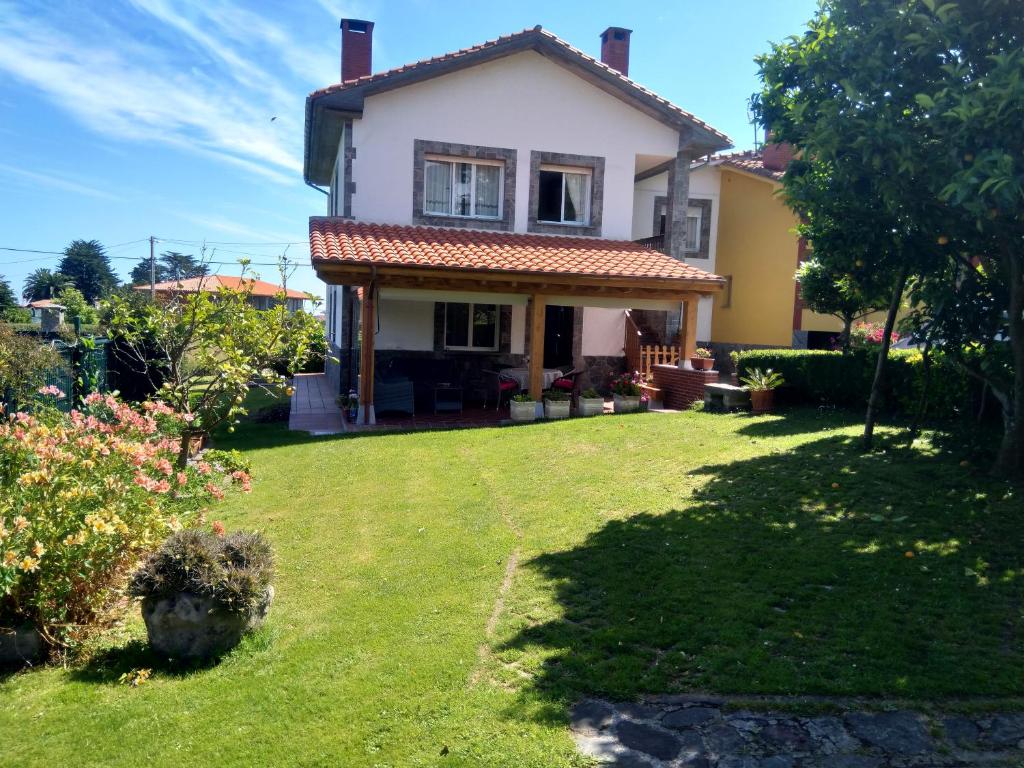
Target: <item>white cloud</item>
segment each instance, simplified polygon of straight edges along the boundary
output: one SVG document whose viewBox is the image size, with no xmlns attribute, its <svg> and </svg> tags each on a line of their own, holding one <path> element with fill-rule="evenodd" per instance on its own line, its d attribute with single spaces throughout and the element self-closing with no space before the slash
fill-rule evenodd
<svg viewBox="0 0 1024 768">
<path fill-rule="evenodd" d="M 332 80 L 326 53 L 313 56 L 281 27 L 227 1 L 204 3 L 190 0 L 172 5 L 166 0 L 131 0 L 132 6 L 103 20 L 87 15 L 55 26 L 44 17 L 29 17 L 17 7 L 0 3 L 0 69 L 35 88 L 92 130 L 118 140 L 157 142 L 222 161 L 282 184 L 299 183 L 301 166 L 303 101 L 307 91 Z M 285 71 L 274 73 L 260 62 L 283 62 Z M 143 26 L 157 22 L 146 35 L 138 33 L 140 19 Z"/>
<path fill-rule="evenodd" d="M 36 172 L 0 163 L 0 176 L 5 176 L 9 179 L 27 181 L 32 186 L 41 186 L 104 200 L 117 201 L 125 199 L 117 195 L 70 179 L 64 174 L 59 174 L 55 172 Z"/>
</svg>

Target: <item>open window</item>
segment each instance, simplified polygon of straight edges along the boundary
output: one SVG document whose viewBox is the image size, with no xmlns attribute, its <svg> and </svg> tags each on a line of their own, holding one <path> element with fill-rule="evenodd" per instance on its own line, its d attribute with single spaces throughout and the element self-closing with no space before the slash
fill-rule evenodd
<svg viewBox="0 0 1024 768">
<path fill-rule="evenodd" d="M 444 333 L 445 349 L 450 350 L 475 351 L 497 351 L 499 343 L 498 306 L 494 304 L 462 303 L 446 303 L 445 308 L 445 328 Z"/>
<path fill-rule="evenodd" d="M 549 166 L 542 166 L 539 171 L 538 186 L 538 206 L 537 221 L 544 223 L 588 225 L 590 218 L 590 197 L 592 174 L 589 169 L 572 169 Z"/>
</svg>

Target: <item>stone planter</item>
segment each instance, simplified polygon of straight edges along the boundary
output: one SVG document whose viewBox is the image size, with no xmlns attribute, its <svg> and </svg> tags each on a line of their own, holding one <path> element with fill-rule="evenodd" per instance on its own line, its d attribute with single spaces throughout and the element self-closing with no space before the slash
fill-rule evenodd
<svg viewBox="0 0 1024 768">
<path fill-rule="evenodd" d="M 570 417 L 571 401 L 567 400 L 558 401 L 544 399 L 544 408 L 545 418 L 550 419 L 562 419 Z"/>
<path fill-rule="evenodd" d="M 251 614 L 239 614 L 227 611 L 211 598 L 184 593 L 162 598 L 147 597 L 142 600 L 142 615 L 146 625 L 150 644 L 158 652 L 172 659 L 211 659 L 229 650 L 238 644 L 245 633 L 260 626 L 265 619 L 274 595 L 274 587 L 267 588 L 264 599 Z"/>
<path fill-rule="evenodd" d="M 750 394 L 752 410 L 753 414 L 761 414 L 773 412 L 774 400 L 774 390 L 751 390 Z"/>
<path fill-rule="evenodd" d="M 535 420 L 536 416 L 536 405 L 535 401 L 529 401 L 523 402 L 512 400 L 510 403 L 510 413 L 512 422 L 531 422 Z"/>
<path fill-rule="evenodd" d="M 16 628 L 0 628 L 0 668 L 9 667 L 18 667 L 33 663 L 42 659 L 45 648 L 45 644 L 41 635 L 33 626 L 27 624 Z"/>
<path fill-rule="evenodd" d="M 625 413 L 638 411 L 640 407 L 640 396 L 624 396 L 616 394 L 613 396 L 614 404 L 614 409 L 615 413 Z"/>
<path fill-rule="evenodd" d="M 707 358 L 691 357 L 689 359 L 691 366 L 694 370 L 712 370 L 715 362 L 713 358 Z"/>
<path fill-rule="evenodd" d="M 581 397 L 578 399 L 577 416 L 586 416 L 601 415 L 604 411 L 604 398 L 585 398 Z"/>
</svg>

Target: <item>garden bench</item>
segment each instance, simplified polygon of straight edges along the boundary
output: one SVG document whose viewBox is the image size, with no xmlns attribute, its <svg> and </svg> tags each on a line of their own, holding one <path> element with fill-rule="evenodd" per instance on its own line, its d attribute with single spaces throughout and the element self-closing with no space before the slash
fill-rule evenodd
<svg viewBox="0 0 1024 768">
<path fill-rule="evenodd" d="M 749 391 L 744 387 L 721 383 L 710 383 L 704 385 L 704 402 L 706 410 L 715 411 L 727 411 L 748 407 L 750 400 Z"/>
</svg>

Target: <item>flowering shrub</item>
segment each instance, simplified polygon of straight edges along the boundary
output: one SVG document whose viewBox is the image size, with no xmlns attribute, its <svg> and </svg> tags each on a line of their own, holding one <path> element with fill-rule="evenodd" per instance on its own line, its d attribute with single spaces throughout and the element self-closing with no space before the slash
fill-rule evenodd
<svg viewBox="0 0 1024 768">
<path fill-rule="evenodd" d="M 235 483 L 246 490 L 250 483 L 248 472 L 238 467 L 226 468 L 218 461 L 200 461 L 179 470 L 173 464 L 180 447 L 181 416 L 161 402 L 148 402 L 136 409 L 109 395 L 92 394 L 86 397 L 82 407 L 65 415 L 43 405 L 35 414 L 16 413 L 0 422 L 0 627 L 27 621 L 35 625 L 52 646 L 69 647 L 79 643 L 98 622 L 117 594 L 129 569 L 146 553 L 156 548 L 168 534 L 194 522 L 209 499 L 223 497 L 225 488 Z M 46 390 L 45 397 L 60 398 L 63 392 Z"/>
<path fill-rule="evenodd" d="M 621 396 L 634 397 L 642 395 L 641 385 L 646 383 L 644 376 L 638 371 L 623 374 L 612 379 L 610 385 L 611 391 L 615 394 Z"/>
<path fill-rule="evenodd" d="M 884 335 L 884 325 L 867 322 L 857 322 L 851 330 L 851 347 L 855 349 L 870 349 L 876 352 L 881 345 Z M 901 338 L 899 333 L 892 331 L 889 343 L 894 344 Z"/>
</svg>

